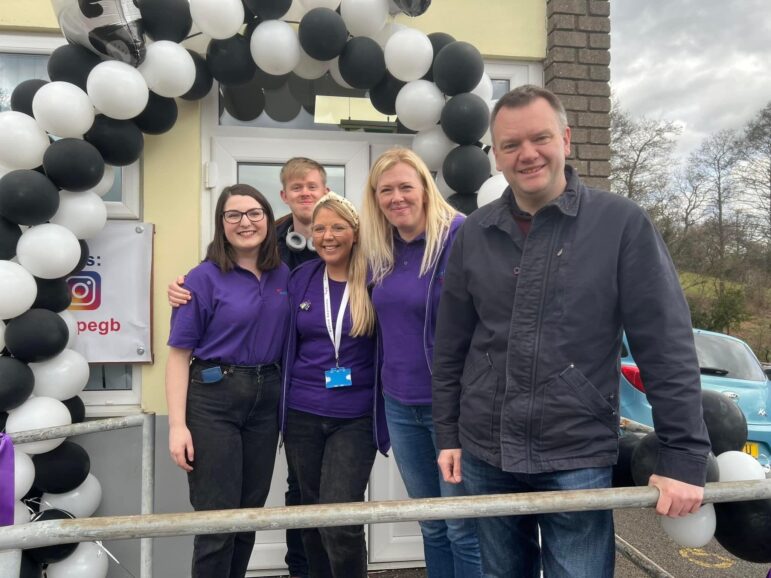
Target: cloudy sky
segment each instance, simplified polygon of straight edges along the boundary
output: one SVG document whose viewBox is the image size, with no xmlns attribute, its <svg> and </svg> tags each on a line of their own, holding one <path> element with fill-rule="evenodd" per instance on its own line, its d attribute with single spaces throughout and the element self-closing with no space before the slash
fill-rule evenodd
<svg viewBox="0 0 771 578">
<path fill-rule="evenodd" d="M 709 134 L 725 128 L 740 128 L 771 99 L 771 0 L 611 0 L 611 83 L 614 95 L 625 109 L 634 116 L 642 115 L 678 122 L 683 128 L 678 151 L 685 156 Z"/>
</svg>

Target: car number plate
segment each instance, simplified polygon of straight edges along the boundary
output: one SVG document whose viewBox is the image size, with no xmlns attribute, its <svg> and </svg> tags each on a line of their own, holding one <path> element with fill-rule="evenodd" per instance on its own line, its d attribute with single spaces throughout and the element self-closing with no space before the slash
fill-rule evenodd
<svg viewBox="0 0 771 578">
<path fill-rule="evenodd" d="M 747 442 L 742 450 L 746 453 L 757 459 L 759 455 L 759 447 L 757 443 L 753 442 Z"/>
</svg>

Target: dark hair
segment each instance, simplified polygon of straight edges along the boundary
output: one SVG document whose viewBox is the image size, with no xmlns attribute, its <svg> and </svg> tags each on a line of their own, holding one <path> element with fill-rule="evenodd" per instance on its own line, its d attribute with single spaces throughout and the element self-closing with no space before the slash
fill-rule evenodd
<svg viewBox="0 0 771 578">
<path fill-rule="evenodd" d="M 558 121 L 560 128 L 564 131 L 568 125 L 566 112 L 563 105 L 557 96 L 552 92 L 547 89 L 533 85 L 522 85 L 508 92 L 498 100 L 492 111 L 490 124 L 492 125 L 497 115 L 501 108 L 523 108 L 539 98 L 545 99 L 557 115 Z"/>
<path fill-rule="evenodd" d="M 215 210 L 214 237 L 207 250 L 205 259 L 217 265 L 222 272 L 228 272 L 233 269 L 236 262 L 233 250 L 225 235 L 223 220 L 224 205 L 231 196 L 238 195 L 251 197 L 257 201 L 264 210 L 267 221 L 267 234 L 260 246 L 256 266 L 261 271 L 273 270 L 281 264 L 278 249 L 274 215 L 270 205 L 262 193 L 250 185 L 242 184 L 236 184 L 224 188 L 218 199 Z"/>
</svg>

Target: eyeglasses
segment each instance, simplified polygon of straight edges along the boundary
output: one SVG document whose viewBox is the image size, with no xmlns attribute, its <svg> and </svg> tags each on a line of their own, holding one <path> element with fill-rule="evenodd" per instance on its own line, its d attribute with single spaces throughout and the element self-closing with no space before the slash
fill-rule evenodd
<svg viewBox="0 0 771 578">
<path fill-rule="evenodd" d="M 314 225 L 311 229 L 313 236 L 322 237 L 325 233 L 329 229 L 334 237 L 339 237 L 346 233 L 350 228 L 349 226 L 340 224 L 335 224 L 330 226 L 320 225 Z"/>
<path fill-rule="evenodd" d="M 245 215 L 250 222 L 255 223 L 262 221 L 265 216 L 265 211 L 259 207 L 245 212 L 236 210 L 231 210 L 223 212 L 223 218 L 227 223 L 234 224 L 240 223 L 244 215 Z"/>
</svg>

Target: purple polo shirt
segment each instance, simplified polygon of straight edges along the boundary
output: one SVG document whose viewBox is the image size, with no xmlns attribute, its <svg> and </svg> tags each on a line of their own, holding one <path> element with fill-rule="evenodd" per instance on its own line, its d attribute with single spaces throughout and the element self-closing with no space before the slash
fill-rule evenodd
<svg viewBox="0 0 771 578">
<path fill-rule="evenodd" d="M 228 273 L 223 273 L 213 262 L 205 261 L 187 274 L 185 285 L 193 295 L 189 303 L 172 311 L 171 328 L 168 345 L 179 348 L 192 349 L 194 357 L 235 365 L 255 365 L 281 361 L 290 315 L 287 287 L 289 268 L 282 263 L 278 268 L 263 272 L 260 279 L 250 272 L 237 266 Z"/>
<path fill-rule="evenodd" d="M 334 347 L 327 330 L 324 314 L 323 279 L 324 267 L 320 267 L 312 277 L 305 293 L 294 298 L 293 303 L 308 304 L 307 309 L 301 306 L 297 313 L 297 353 L 291 373 L 287 404 L 289 408 L 322 416 L 340 418 L 355 418 L 371 414 L 373 405 L 375 342 L 374 337 L 350 337 L 351 323 L 349 312 L 344 317 L 339 356 L 339 366 L 351 368 L 352 386 L 329 389 L 325 387 L 325 371 L 335 366 Z M 329 279 L 333 323 L 337 323 L 337 317 L 345 286 L 345 282 L 337 282 Z"/>
<path fill-rule="evenodd" d="M 384 393 L 407 405 L 427 405 L 431 403 L 431 375 L 425 351 L 424 338 L 427 293 L 431 275 L 418 276 L 425 249 L 425 236 L 421 235 L 409 243 L 405 242 L 394 233 L 394 269 L 380 284 L 374 287 L 372 298 L 381 332 L 383 348 L 383 363 L 381 373 Z"/>
</svg>

